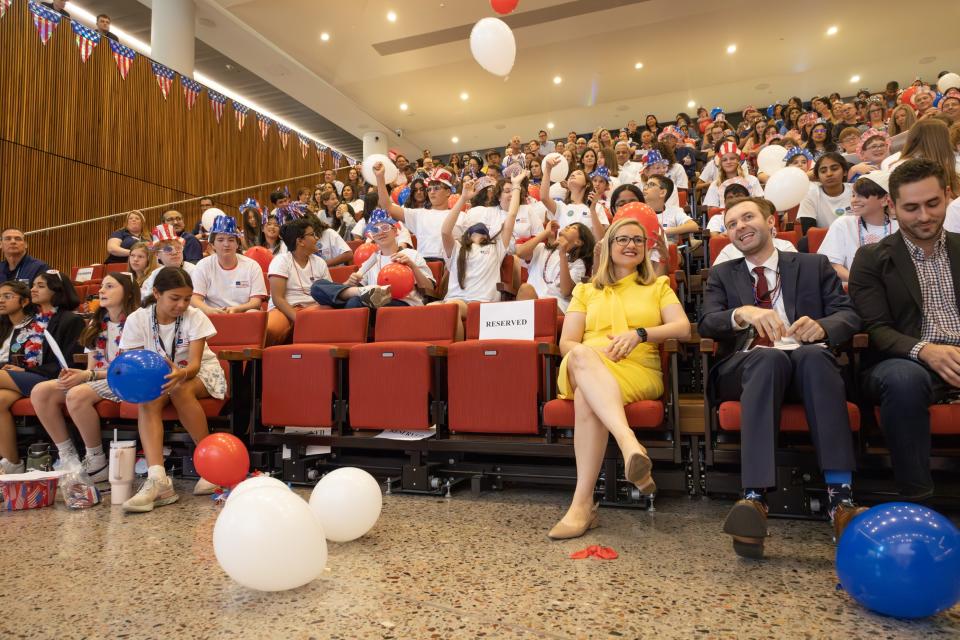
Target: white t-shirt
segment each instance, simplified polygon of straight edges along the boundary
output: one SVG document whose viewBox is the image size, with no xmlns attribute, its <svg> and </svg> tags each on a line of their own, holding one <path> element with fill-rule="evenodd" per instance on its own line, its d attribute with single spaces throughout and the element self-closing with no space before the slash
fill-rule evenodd
<svg viewBox="0 0 960 640">
<path fill-rule="evenodd" d="M 714 261 L 713 265 L 743 257 L 742 252 L 730 243 L 720 252 Z M 773 243 L 775 248 L 781 251 L 797 253 L 797 250 L 791 242 L 781 239 L 773 238 Z"/>
<path fill-rule="evenodd" d="M 560 250 L 549 251 L 545 245 L 541 243 L 534 250 L 529 263 L 527 283 L 535 289 L 539 298 L 557 298 L 559 311 L 565 313 L 571 301 L 571 297 L 563 297 L 560 288 Z M 579 284 L 586 273 L 586 266 L 581 259 L 567 265 L 574 285 Z"/>
<path fill-rule="evenodd" d="M 350 247 L 347 243 L 337 232 L 329 228 L 324 230 L 317 242 L 317 249 L 318 253 L 325 261 L 334 259 L 344 253 L 350 251 Z"/>
<path fill-rule="evenodd" d="M 699 180 L 706 183 L 710 183 L 715 181 L 718 173 L 718 167 L 715 158 L 705 164 L 699 176 Z M 750 167 L 748 162 L 744 161 L 741 165 L 745 172 L 749 173 Z"/>
<path fill-rule="evenodd" d="M 724 205 L 719 186 L 714 179 L 711 183 L 704 198 L 703 205 L 707 207 L 723 207 Z M 745 178 L 748 184 L 748 189 L 751 197 L 764 197 L 763 189 L 758 180 L 755 176 L 749 175 Z"/>
<path fill-rule="evenodd" d="M 458 226 L 461 233 L 474 224 L 482 223 L 487 226 L 492 236 L 500 232 L 508 214 L 506 210 L 496 207 L 480 207 L 472 207 L 472 208 L 461 216 Z M 543 223 L 536 210 L 530 206 L 525 204 L 519 206 L 512 235 L 513 240 L 529 238 L 543 231 Z"/>
<path fill-rule="evenodd" d="M 108 318 L 107 322 L 106 359 L 105 365 L 113 361 L 118 354 L 120 349 L 119 342 L 121 335 L 121 328 L 120 323 L 111 321 Z M 6 362 L 5 354 L 0 349 L 0 362 Z M 84 348 L 84 354 L 94 353 L 96 349 Z M 6 348 L 10 347 L 8 342 Z"/>
<path fill-rule="evenodd" d="M 853 190 L 853 185 L 849 183 L 844 183 L 842 194 L 832 197 L 824 193 L 819 183 L 813 183 L 804 199 L 800 204 L 797 218 L 812 218 L 816 220 L 816 227 L 827 228 L 838 218 L 851 212 L 851 201 Z"/>
<path fill-rule="evenodd" d="M 952 201 L 947 208 L 944 223 L 944 228 L 949 232 L 960 233 L 960 197 Z"/>
<path fill-rule="evenodd" d="M 568 196 L 568 191 L 558 182 L 551 184 L 548 194 L 551 199 L 558 200 L 563 200 Z"/>
<path fill-rule="evenodd" d="M 456 242 L 451 256 L 445 261 L 449 272 L 448 289 L 444 300 L 459 299 L 468 301 L 491 302 L 500 301 L 500 295 L 496 287 L 500 280 L 500 266 L 507 251 L 501 242 L 497 240 L 483 246 L 474 245 L 468 253 L 466 260 L 466 275 L 463 289 L 459 284 L 457 261 L 459 253 L 462 249 L 460 243 Z"/>
<path fill-rule="evenodd" d="M 188 365 L 190 343 L 216 335 L 217 331 L 208 317 L 196 307 L 187 307 L 182 316 L 179 334 L 175 336 L 176 322 L 159 326 L 159 339 L 163 344 L 158 344 L 158 336 L 154 333 L 153 322 L 155 304 L 135 311 L 129 315 L 125 323 L 120 342 L 120 349 L 125 351 L 140 348 L 162 354 L 170 357 L 174 342 L 176 342 L 175 352 L 172 360 L 181 368 Z M 201 367 L 214 366 L 219 367 L 216 356 L 206 343 L 202 356 Z"/>
<path fill-rule="evenodd" d="M 362 285 L 377 285 L 380 270 L 393 262 L 391 256 L 384 256 L 378 251 L 368 258 L 360 268 L 360 273 L 364 274 L 362 281 Z M 423 257 L 415 249 L 405 248 L 399 252 L 409 257 L 414 263 L 416 268 L 431 281 L 436 284 L 433 274 Z M 423 306 L 423 299 L 416 287 L 401 300 L 411 306 Z"/>
<path fill-rule="evenodd" d="M 685 211 L 677 206 L 666 206 L 662 212 L 656 214 L 662 228 L 673 227 L 678 227 L 688 222 L 693 221 L 691 217 L 687 215 Z M 667 238 L 672 242 L 676 242 L 677 235 L 673 234 Z"/>
<path fill-rule="evenodd" d="M 708 219 L 707 230 L 714 233 L 726 233 L 726 228 L 724 222 L 724 213 L 721 212 Z"/>
<path fill-rule="evenodd" d="M 629 160 L 620 167 L 618 172 L 618 176 L 620 184 L 636 184 L 640 179 L 640 174 L 643 168 L 641 163 Z"/>
<path fill-rule="evenodd" d="M 896 220 L 891 220 L 885 225 L 876 226 L 864 223 L 862 217 L 855 215 L 845 215 L 836 219 L 830 226 L 818 250 L 819 254 L 826 256 L 831 263 L 850 269 L 856 252 L 860 246 L 876 243 L 884 237 L 897 231 L 899 227 Z"/>
<path fill-rule="evenodd" d="M 237 255 L 238 265 L 229 271 L 221 267 L 215 254 L 199 260 L 192 274 L 194 293 L 203 297 L 208 305 L 219 309 L 246 304 L 254 297 L 265 299 L 269 297 L 264 281 L 262 269 L 256 261 L 241 255 Z"/>
<path fill-rule="evenodd" d="M 165 267 L 161 266 L 152 272 L 144 282 L 141 288 L 141 299 L 145 299 L 147 296 L 152 295 L 153 284 L 158 274 Z M 182 268 L 190 275 L 192 279 L 197 265 L 184 261 Z"/>
<path fill-rule="evenodd" d="M 326 262 L 319 256 L 315 254 L 310 255 L 307 265 L 302 268 L 295 261 L 292 253 L 286 253 L 275 257 L 271 262 L 268 271 L 268 277 L 280 277 L 286 279 L 286 301 L 292 306 L 310 304 L 315 302 L 310 293 L 312 284 L 320 279 L 330 281 L 330 274 Z M 272 310 L 275 306 L 272 297 L 268 306 Z"/>
<path fill-rule="evenodd" d="M 578 222 L 584 224 L 592 231 L 592 221 L 589 206 L 585 204 L 565 204 L 561 202 L 557 202 L 554 217 L 561 229 Z M 603 226 L 609 226 L 609 220 L 603 215 L 599 215 L 600 221 Z"/>
<path fill-rule="evenodd" d="M 433 209 L 408 209 L 404 208 L 404 219 L 406 226 L 412 234 L 417 236 L 417 249 L 424 258 L 444 258 L 441 230 L 444 221 L 450 209 L 437 210 Z"/>
<path fill-rule="evenodd" d="M 689 186 L 689 180 L 686 172 L 681 164 L 674 162 L 665 175 L 672 180 L 676 189 L 687 189 Z"/>
</svg>

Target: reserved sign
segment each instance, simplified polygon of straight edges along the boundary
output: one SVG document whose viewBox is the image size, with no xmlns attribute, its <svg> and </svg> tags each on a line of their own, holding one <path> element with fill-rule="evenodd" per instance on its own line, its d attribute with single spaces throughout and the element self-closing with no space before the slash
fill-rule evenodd
<svg viewBox="0 0 960 640">
<path fill-rule="evenodd" d="M 522 301 L 482 304 L 480 308 L 480 321 L 479 336 L 480 340 L 491 339 L 534 340 L 534 312 L 535 306 L 533 300 Z"/>
</svg>

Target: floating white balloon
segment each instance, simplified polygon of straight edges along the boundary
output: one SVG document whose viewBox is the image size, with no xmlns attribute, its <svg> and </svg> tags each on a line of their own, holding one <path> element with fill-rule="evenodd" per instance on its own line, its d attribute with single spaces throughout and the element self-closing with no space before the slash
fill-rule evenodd
<svg viewBox="0 0 960 640">
<path fill-rule="evenodd" d="M 795 167 L 786 167 L 777 172 L 768 181 L 763 192 L 767 199 L 774 203 L 777 211 L 786 211 L 798 205 L 808 193 L 810 186 L 810 182 L 805 171 Z"/>
<path fill-rule="evenodd" d="M 769 145 L 761 150 L 757 157 L 758 169 L 769 176 L 773 175 L 785 167 L 784 159 L 787 152 L 785 147 L 777 145 Z"/>
<path fill-rule="evenodd" d="M 208 232 L 212 228 L 214 220 L 219 216 L 226 216 L 225 212 L 217 208 L 210 208 L 203 212 L 201 220 L 201 225 L 204 230 Z"/>
<path fill-rule="evenodd" d="M 328 540 L 335 542 L 347 542 L 363 536 L 374 526 L 381 512 L 382 506 L 382 496 L 379 484 L 374 477 L 360 468 L 346 467 L 335 470 L 323 477 L 314 488 L 310 500 L 310 507 L 319 520 Z"/>
<path fill-rule="evenodd" d="M 509 26 L 500 19 L 487 17 L 482 19 L 475 24 L 470 34 L 470 48 L 473 56 L 480 66 L 492 73 L 499 76 L 507 76 L 511 71 L 515 61 L 516 53 L 516 44 L 514 36 Z"/>
</svg>

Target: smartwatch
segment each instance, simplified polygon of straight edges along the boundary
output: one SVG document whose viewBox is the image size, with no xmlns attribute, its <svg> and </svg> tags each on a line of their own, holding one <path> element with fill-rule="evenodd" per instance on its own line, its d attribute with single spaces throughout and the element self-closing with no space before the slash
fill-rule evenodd
<svg viewBox="0 0 960 640">
<path fill-rule="evenodd" d="M 641 343 L 645 343 L 648 339 L 647 330 L 644 328 L 637 328 L 636 331 L 637 335 L 641 338 Z"/>
</svg>

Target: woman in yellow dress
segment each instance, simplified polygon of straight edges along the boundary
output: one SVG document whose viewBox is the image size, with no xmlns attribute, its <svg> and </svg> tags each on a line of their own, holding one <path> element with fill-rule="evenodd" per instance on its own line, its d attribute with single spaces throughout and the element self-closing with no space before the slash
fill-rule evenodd
<svg viewBox="0 0 960 640">
<path fill-rule="evenodd" d="M 577 470 L 577 484 L 571 505 L 562 519 L 547 535 L 554 540 L 578 537 L 598 524 L 597 506 L 593 502 L 594 489 L 608 442 L 608 433 L 613 435 L 624 457 L 626 478 L 647 495 L 657 491 L 651 476 L 652 463 L 627 422 L 623 405 L 637 401 L 662 397 L 663 385 L 658 344 L 670 339 L 687 339 L 691 333 L 690 324 L 678 299 L 669 286 L 668 277 L 655 275 L 648 253 L 646 230 L 636 220 L 625 218 L 612 223 L 602 241 L 599 267 L 591 282 L 575 286 L 564 323 L 559 347 L 563 355 L 558 382 L 560 398 L 573 399 L 575 410 L 574 442 Z"/>
</svg>

